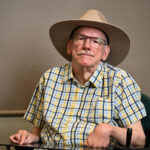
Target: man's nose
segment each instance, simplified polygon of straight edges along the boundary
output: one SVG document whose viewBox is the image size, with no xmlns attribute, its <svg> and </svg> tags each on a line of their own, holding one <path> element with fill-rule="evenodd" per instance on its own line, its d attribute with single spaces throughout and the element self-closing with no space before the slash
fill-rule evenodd
<svg viewBox="0 0 150 150">
<path fill-rule="evenodd" d="M 90 38 L 86 38 L 84 41 L 83 46 L 84 49 L 90 49 L 91 45 L 91 43 Z"/>
</svg>

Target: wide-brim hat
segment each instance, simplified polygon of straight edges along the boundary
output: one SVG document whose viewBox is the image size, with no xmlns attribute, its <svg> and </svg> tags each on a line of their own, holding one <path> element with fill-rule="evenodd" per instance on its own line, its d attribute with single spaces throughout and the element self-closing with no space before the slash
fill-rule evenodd
<svg viewBox="0 0 150 150">
<path fill-rule="evenodd" d="M 79 19 L 75 20 L 68 20 L 59 22 L 52 25 L 49 31 L 50 37 L 53 44 L 59 53 L 65 58 L 69 61 L 73 60 L 72 59 L 71 55 L 68 55 L 67 52 L 67 43 L 73 30 L 78 27 L 83 26 L 93 27 L 101 29 L 102 31 L 106 33 L 109 38 L 111 50 L 109 55 L 106 61 L 107 62 L 115 66 L 119 64 L 124 60 L 128 53 L 129 52 L 130 42 L 128 35 L 121 29 L 116 26 L 109 23 L 108 23 L 106 19 L 100 11 L 96 10 L 89 10 L 83 14 Z"/>
</svg>

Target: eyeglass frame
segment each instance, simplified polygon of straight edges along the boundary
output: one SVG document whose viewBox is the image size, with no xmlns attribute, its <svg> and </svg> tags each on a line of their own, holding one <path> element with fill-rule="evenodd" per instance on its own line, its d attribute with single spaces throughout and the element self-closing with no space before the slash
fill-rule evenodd
<svg viewBox="0 0 150 150">
<path fill-rule="evenodd" d="M 103 45 L 108 45 L 107 41 L 103 39 L 97 37 L 90 37 L 90 36 L 86 36 L 87 35 L 79 34 L 79 33 L 77 33 L 73 35 L 72 38 L 73 40 L 77 40 L 77 39 L 75 39 L 77 36 L 79 36 L 84 39 L 83 40 L 85 42 L 89 38 L 90 39 L 90 44 L 92 39 L 95 39 L 96 41 L 99 45 L 100 46 L 102 43 Z M 98 41 L 97 41 L 98 40 Z"/>
</svg>

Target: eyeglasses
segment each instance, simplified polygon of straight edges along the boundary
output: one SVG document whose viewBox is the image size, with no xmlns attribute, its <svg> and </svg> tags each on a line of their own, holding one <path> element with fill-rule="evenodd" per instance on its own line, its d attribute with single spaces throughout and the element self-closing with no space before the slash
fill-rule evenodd
<svg viewBox="0 0 150 150">
<path fill-rule="evenodd" d="M 104 40 L 100 38 L 95 37 L 91 37 L 81 34 L 76 34 L 73 36 L 73 40 L 77 43 L 75 44 L 82 44 L 89 38 L 90 39 L 90 43 L 92 47 L 97 48 L 103 44 L 103 45 L 107 45 L 107 42 Z"/>
</svg>

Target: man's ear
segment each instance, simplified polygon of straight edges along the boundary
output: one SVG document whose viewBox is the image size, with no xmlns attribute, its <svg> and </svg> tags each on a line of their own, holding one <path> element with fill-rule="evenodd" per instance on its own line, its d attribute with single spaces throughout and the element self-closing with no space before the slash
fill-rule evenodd
<svg viewBox="0 0 150 150">
<path fill-rule="evenodd" d="M 110 52 L 110 46 L 109 45 L 105 45 L 104 49 L 103 50 L 102 60 L 105 61 L 107 59 Z"/>
<path fill-rule="evenodd" d="M 72 54 L 71 45 L 72 41 L 70 39 L 67 44 L 67 54 L 70 55 Z"/>
</svg>

